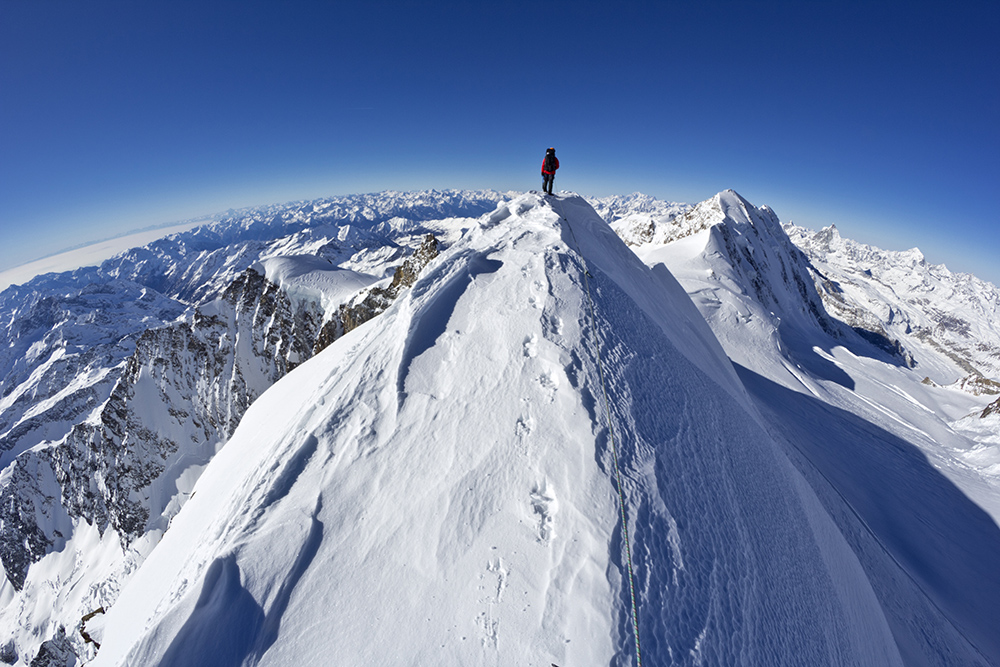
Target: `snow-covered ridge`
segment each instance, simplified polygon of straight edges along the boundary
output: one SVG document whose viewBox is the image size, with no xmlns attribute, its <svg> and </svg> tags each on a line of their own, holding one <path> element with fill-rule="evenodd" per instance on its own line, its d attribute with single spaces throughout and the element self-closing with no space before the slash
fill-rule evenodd
<svg viewBox="0 0 1000 667">
<path fill-rule="evenodd" d="M 194 495 L 110 612 L 95 665 L 221 663 L 269 665 L 400 662 L 410 664 L 628 664 L 633 653 L 606 410 L 599 397 L 606 387 L 619 439 L 627 514 L 631 522 L 645 662 L 667 665 L 677 656 L 714 663 L 902 664 L 888 626 L 846 543 L 754 416 L 732 367 L 684 292 L 668 273 L 647 269 L 580 197 L 525 195 L 501 207 L 430 263 L 416 283 L 380 317 L 344 336 L 274 386 L 252 406 L 234 437 L 201 477 Z M 603 373 L 593 341 L 604 349 Z"/>
<path fill-rule="evenodd" d="M 6 344 L 0 346 L 0 559 L 6 572 L 0 600 L 13 600 L 0 614 L 2 625 L 20 637 L 21 655 L 35 655 L 40 640 L 56 635 L 77 653 L 85 649 L 78 633 L 58 635 L 59 626 L 72 627 L 83 615 L 113 602 L 127 572 L 139 563 L 186 499 L 192 480 L 236 427 L 246 407 L 277 379 L 311 355 L 323 336 L 326 345 L 343 329 L 334 323 L 339 305 L 382 280 L 418 246 L 424 233 L 457 234 L 505 196 L 488 192 L 429 192 L 364 195 L 256 209 L 122 253 L 99 267 L 40 277 L 0 293 L 0 315 Z M 121 543 L 129 548 L 95 568 L 94 555 L 71 558 L 90 526 L 95 526 L 103 543 Z M 52 585 L 60 602 L 47 614 L 17 611 Z M 63 584 L 69 571 L 85 573 L 83 581 Z M 61 566 L 52 565 L 59 550 L 71 557 Z"/>
<path fill-rule="evenodd" d="M 668 242 L 640 244 L 635 250 L 649 266 L 670 271 L 679 279 L 734 362 L 743 383 L 769 427 L 834 518 L 869 577 L 906 662 L 916 664 L 991 664 L 1000 660 L 1000 645 L 990 619 L 1000 615 L 1000 575 L 988 563 L 1000 558 L 1000 448 L 989 390 L 996 385 L 978 375 L 944 387 L 925 377 L 929 374 L 948 383 L 962 375 L 961 363 L 972 363 L 971 346 L 989 354 L 988 345 L 967 337 L 965 357 L 957 346 L 929 345 L 904 327 L 896 329 L 887 313 L 913 309 L 923 317 L 934 317 L 938 292 L 945 298 L 959 288 L 940 272 L 920 298 L 904 300 L 893 290 L 873 291 L 863 311 L 846 288 L 853 279 L 834 266 L 817 264 L 792 243 L 771 210 L 751 205 L 733 192 L 724 192 L 669 222 Z M 907 295 L 907 277 L 922 285 L 925 270 L 916 252 L 895 258 L 909 268 L 870 264 L 864 270 L 885 277 L 885 286 Z M 997 331 L 998 320 L 989 314 L 976 320 L 987 331 Z"/>
<path fill-rule="evenodd" d="M 649 627 L 667 628 L 652 637 L 651 665 L 668 654 L 727 664 L 734 648 L 772 663 L 791 649 L 757 634 L 751 621 L 728 644 L 713 631 L 756 617 L 775 600 L 735 586 L 728 616 L 712 610 L 704 563 L 718 561 L 722 577 L 755 570 L 766 581 L 772 565 L 718 545 L 760 541 L 817 540 L 826 562 L 793 559 L 786 571 L 835 566 L 834 597 L 877 629 L 860 638 L 855 621 L 832 621 L 842 642 L 814 662 L 841 665 L 848 655 L 879 655 L 871 664 L 892 664 L 895 649 L 882 644 L 883 614 L 898 650 L 948 664 L 986 664 L 999 655 L 984 620 L 996 617 L 1000 586 L 988 568 L 1000 551 L 978 505 L 1000 518 L 1000 420 L 987 371 L 990 354 L 978 331 L 996 332 L 996 314 L 946 311 L 938 299 L 955 287 L 946 271 L 931 272 L 927 290 L 905 287 L 925 270 L 917 257 L 857 256 L 855 274 L 821 262 L 773 212 L 728 190 L 694 207 L 633 195 L 585 201 L 576 197 L 435 191 L 352 196 L 272 206 L 222 216 L 214 224 L 125 253 L 100 267 L 44 277 L 0 293 L 0 553 L 8 578 L 0 588 L 0 659 L 26 665 L 39 655 L 56 665 L 95 655 L 80 630 L 82 617 L 113 605 L 164 533 L 191 536 L 193 514 L 229 527 L 191 551 L 165 549 L 138 586 L 176 586 L 177 598 L 148 613 L 156 630 L 114 625 L 111 656 L 131 648 L 150 658 L 198 644 L 195 616 L 186 616 L 195 590 L 221 603 L 205 612 L 231 649 L 280 665 L 301 649 L 270 633 L 243 647 L 239 627 L 304 628 L 304 615 L 327 613 L 290 597 L 330 573 L 322 564 L 355 556 L 330 546 L 325 535 L 355 536 L 351 527 L 380 525 L 412 559 L 424 589 L 380 556 L 386 542 L 366 544 L 385 571 L 398 573 L 364 592 L 409 601 L 404 627 L 455 581 L 475 581 L 496 593 L 473 611 L 463 593 L 451 600 L 454 614 L 431 614 L 453 630 L 385 639 L 420 644 L 424 662 L 441 662 L 440 646 L 461 626 L 471 644 L 451 649 L 462 664 L 488 656 L 528 663 L 543 654 L 559 665 L 577 655 L 623 661 L 630 647 L 613 530 L 589 518 L 593 506 L 614 515 L 588 319 L 584 282 L 591 281 L 617 416 L 623 419 L 626 477 Z M 524 625 L 511 593 L 520 586 L 557 615 L 544 634 Z M 519 554 L 476 558 L 495 525 Z M 731 489 L 755 489 L 770 479 L 778 496 L 743 498 L 720 492 L 719 475 L 730 475 Z M 251 454 L 209 463 L 238 428 Z M 211 498 L 230 493 L 232 508 L 264 498 L 263 513 L 224 514 Z M 223 483 L 199 481 L 200 509 L 183 510 L 205 466 Z M 816 601 L 777 582 L 774 595 L 807 607 Z M 85 629 L 102 643 L 104 622 L 118 611 L 90 616 Z M 551 646 L 547 640 L 585 625 L 587 639 Z M 858 298 L 866 261 L 882 282 Z M 922 455 L 958 486 L 949 486 L 914 462 Z M 778 527 L 766 507 L 808 519 Z M 647 263 L 647 270 L 596 216 L 598 212 Z M 419 482 L 427 458 L 449 464 Z M 189 582 L 181 585 L 161 568 L 188 568 Z M 388 471 L 415 492 L 402 494 L 380 475 Z M 332 582 L 340 592 L 323 600 L 352 600 L 350 585 Z M 934 530 L 908 546 L 917 522 Z M 735 518 L 756 528 L 725 534 Z M 972 324 L 958 338 L 951 316 Z M 559 567 L 590 561 L 572 577 Z M 411 532 L 401 524 L 426 508 Z M 353 601 L 359 623 L 373 618 Z M 683 483 L 706 474 L 700 491 Z M 272 554 L 276 534 L 289 553 Z M 910 447 L 922 454 L 898 464 Z"/>
</svg>

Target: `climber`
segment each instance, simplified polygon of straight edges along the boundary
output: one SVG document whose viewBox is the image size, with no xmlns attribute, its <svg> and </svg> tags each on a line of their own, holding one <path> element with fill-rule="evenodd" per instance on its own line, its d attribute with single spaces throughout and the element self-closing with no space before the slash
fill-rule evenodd
<svg viewBox="0 0 1000 667">
<path fill-rule="evenodd" d="M 541 170 L 543 181 L 543 191 L 551 195 L 555 173 L 559 166 L 559 160 L 555 157 L 555 148 L 551 147 L 547 149 L 542 165 Z"/>
</svg>

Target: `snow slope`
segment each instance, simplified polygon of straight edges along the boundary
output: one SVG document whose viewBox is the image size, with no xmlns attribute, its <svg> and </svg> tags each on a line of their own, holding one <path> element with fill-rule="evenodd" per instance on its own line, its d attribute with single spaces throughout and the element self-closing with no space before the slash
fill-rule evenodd
<svg viewBox="0 0 1000 667">
<path fill-rule="evenodd" d="M 635 664 L 608 421 L 612 420 L 619 451 L 637 584 L 640 635 L 645 664 L 901 664 L 895 641 L 865 572 L 827 512 L 763 426 L 725 353 L 670 273 L 645 267 L 583 200 L 571 195 L 549 198 L 528 194 L 501 205 L 430 265 L 414 286 L 380 317 L 350 332 L 286 376 L 251 406 L 232 439 L 208 466 L 183 510 L 108 613 L 95 665 L 512 664 L 530 665 Z M 611 410 L 602 403 L 602 375 Z"/>
<path fill-rule="evenodd" d="M 530 654 L 529 664 L 628 663 L 633 652 L 610 444 L 592 331 L 599 336 L 625 478 L 646 664 L 801 664 L 784 643 L 804 636 L 805 658 L 821 663 L 904 664 L 1000 664 L 995 626 L 1000 598 L 1000 407 L 993 382 L 1000 333 L 995 286 L 924 263 L 918 251 L 892 253 L 786 224 L 730 191 L 692 207 L 635 194 L 587 201 L 650 268 L 641 267 L 581 198 L 520 198 L 488 192 L 428 191 L 339 197 L 227 213 L 210 225 L 127 251 L 99 267 L 43 276 L 0 294 L 0 562 L 0 664 L 65 666 L 91 660 L 100 641 L 105 665 L 129 653 L 170 664 L 283 664 L 284 655 L 339 665 L 339 654 L 303 657 L 296 643 L 315 641 L 314 617 L 346 636 L 365 625 L 397 653 L 366 656 L 373 664 L 416 664 L 403 641 L 419 646 L 424 662 L 507 662 Z M 409 294 L 428 248 L 448 248 Z M 330 345 L 356 323 L 397 299 L 397 306 Z M 837 603 L 817 615 L 807 610 L 831 590 Z M 460 629 L 467 638 L 452 661 L 444 651 Z M 340 563 L 355 563 L 357 583 L 342 582 Z M 770 607 L 788 603 L 804 611 L 798 621 Z M 760 542 L 778 544 L 776 563 L 765 562 Z M 824 651 L 812 625 L 834 627 Z M 593 293 L 598 327 L 591 325 L 586 287 Z M 550 647 L 550 630 L 571 640 Z M 766 637 L 759 624 L 774 623 L 779 633 Z M 774 585 L 779 566 L 794 576 Z M 361 611 L 347 620 L 341 603 Z"/>
<path fill-rule="evenodd" d="M 40 276 L 0 292 L 0 564 L 0 662 L 27 664 L 42 653 L 90 658 L 95 650 L 81 632 L 81 618 L 109 605 L 186 500 L 201 469 L 231 435 L 249 403 L 286 372 L 338 335 L 337 308 L 361 290 L 390 280 L 395 267 L 406 264 L 427 233 L 458 235 L 508 196 L 493 192 L 430 191 L 355 195 L 229 212 L 214 222 L 128 250 L 96 267 Z"/>
<path fill-rule="evenodd" d="M 956 298 L 968 276 L 955 287 L 937 270 L 936 284 L 926 280 L 912 256 L 906 270 L 882 263 L 873 248 L 867 264 L 856 260 L 849 275 L 839 273 L 833 260 L 820 270 L 793 244 L 771 209 L 756 207 L 729 190 L 670 221 L 670 243 L 651 242 L 636 249 L 651 268 L 667 268 L 678 277 L 728 353 L 771 432 L 799 468 L 847 538 L 870 579 L 907 664 L 1000 664 L 1000 641 L 995 619 L 1000 618 L 1000 528 L 1000 481 L 995 421 L 979 418 L 991 396 L 922 380 L 929 368 L 956 378 L 958 351 L 974 349 L 976 336 L 966 334 L 960 347 L 952 335 L 953 346 L 925 344 L 876 314 L 906 313 L 910 322 L 931 322 L 934 312 L 951 311 L 951 320 L 977 321 L 983 334 L 979 358 L 984 369 L 997 324 L 983 309 L 995 298 L 985 289 L 975 298 Z M 868 316 L 842 321 L 830 315 L 814 283 L 843 285 L 843 293 L 860 295 L 864 271 L 881 290 L 869 288 L 864 302 Z M 837 315 L 849 311 L 842 297 Z M 900 297 L 922 293 L 922 299 Z M 978 363 L 971 354 L 965 364 Z"/>
</svg>

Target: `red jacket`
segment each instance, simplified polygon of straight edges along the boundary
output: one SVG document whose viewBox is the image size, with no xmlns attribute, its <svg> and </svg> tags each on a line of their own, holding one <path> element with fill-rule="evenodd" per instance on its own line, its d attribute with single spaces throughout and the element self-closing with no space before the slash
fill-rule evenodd
<svg viewBox="0 0 1000 667">
<path fill-rule="evenodd" d="M 544 157 L 541 169 L 541 174 L 547 174 L 554 175 L 555 171 L 559 169 L 559 162 L 558 158 L 552 155 L 552 159 L 554 164 L 552 171 L 546 171 L 546 161 L 549 156 Z"/>
</svg>

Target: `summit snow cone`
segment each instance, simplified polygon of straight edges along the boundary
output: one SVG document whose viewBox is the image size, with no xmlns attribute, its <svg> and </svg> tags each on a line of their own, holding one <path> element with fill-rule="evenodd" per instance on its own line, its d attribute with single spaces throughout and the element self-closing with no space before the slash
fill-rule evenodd
<svg viewBox="0 0 1000 667">
<path fill-rule="evenodd" d="M 635 664 L 609 424 L 617 437 L 635 570 L 640 635 L 644 664 L 902 664 L 896 645 L 866 575 L 829 515 L 763 427 L 741 381 L 705 321 L 665 267 L 647 268 L 582 198 L 524 195 L 498 207 L 430 263 L 412 287 L 381 315 L 348 333 L 288 374 L 251 405 L 233 437 L 209 465 L 171 527 L 110 610 L 95 665 L 550 665 Z M 610 409 L 603 408 L 599 355 Z M 587 285 L 596 317 L 590 320 Z"/>
</svg>

